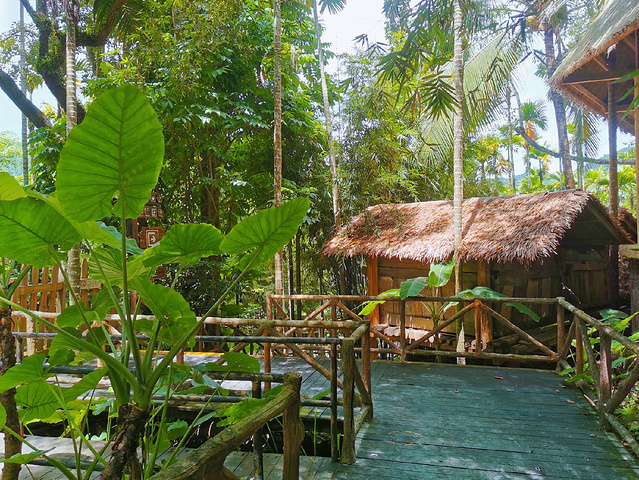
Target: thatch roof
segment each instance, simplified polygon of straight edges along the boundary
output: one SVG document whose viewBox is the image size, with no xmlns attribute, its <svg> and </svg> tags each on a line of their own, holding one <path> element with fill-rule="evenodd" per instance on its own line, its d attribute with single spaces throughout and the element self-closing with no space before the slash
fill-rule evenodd
<svg viewBox="0 0 639 480">
<path fill-rule="evenodd" d="M 607 117 L 607 81 L 616 79 L 636 69 L 636 45 L 633 33 L 639 29 L 639 3 L 635 0 L 611 0 L 595 18 L 575 45 L 567 54 L 549 81 L 551 87 L 560 89 L 577 101 L 585 105 L 591 110 Z M 631 115 L 619 120 L 619 126 L 632 133 L 634 122 Z M 632 85 L 632 81 L 616 84 L 618 100 Z M 607 65 L 607 52 L 610 47 L 616 45 L 614 67 Z M 633 99 L 630 95 L 618 109 L 625 112 L 628 103 Z"/>
<path fill-rule="evenodd" d="M 613 244 L 629 243 L 629 239 L 596 198 L 580 189 L 556 192 L 485 198 L 471 198 L 463 201 L 463 242 L 460 254 L 460 261 L 481 260 L 492 262 L 515 262 L 530 264 L 552 256 L 560 245 L 589 248 Z M 388 204 L 372 206 L 343 226 L 325 245 L 323 254 L 352 256 L 362 254 L 371 256 L 425 262 L 444 262 L 451 258 L 453 251 L 453 201 L 432 201 L 397 205 Z"/>
</svg>

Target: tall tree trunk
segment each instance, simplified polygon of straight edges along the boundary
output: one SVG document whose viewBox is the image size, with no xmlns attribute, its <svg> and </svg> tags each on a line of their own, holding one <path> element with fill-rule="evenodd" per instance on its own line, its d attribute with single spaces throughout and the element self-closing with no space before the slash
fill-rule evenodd
<svg viewBox="0 0 639 480">
<path fill-rule="evenodd" d="M 282 205 L 282 139 L 281 135 L 282 119 L 282 86 L 281 65 L 282 61 L 281 54 L 281 0 L 274 0 L 274 207 Z M 281 251 L 276 253 L 274 261 L 275 265 L 275 293 L 281 295 L 283 292 L 283 269 L 282 254 Z"/>
<path fill-rule="evenodd" d="M 507 151 L 508 157 L 508 161 L 510 172 L 510 184 L 513 194 L 516 193 L 516 178 L 514 158 L 513 139 L 512 109 L 511 104 L 511 99 L 512 95 L 511 90 L 511 85 L 508 81 L 507 88 L 507 104 L 508 114 L 507 118 L 508 126 L 507 136 L 508 146 Z"/>
<path fill-rule="evenodd" d="M 463 120 L 463 102 L 464 98 L 463 85 L 463 75 L 464 67 L 463 60 L 462 13 L 460 0 L 454 0 L 454 87 L 456 103 L 454 114 L 453 136 L 454 140 L 454 191 L 453 208 L 455 267 L 455 292 L 459 293 L 462 289 L 462 275 L 459 254 L 462 243 L 462 210 L 463 188 L 463 139 L 464 135 Z M 465 342 L 463 319 L 458 324 L 458 338 L 457 351 L 463 351 Z M 459 357 L 457 362 L 465 365 L 465 358 Z"/>
<path fill-rule="evenodd" d="M 26 53 L 25 36 L 24 11 L 24 7 L 21 2 L 20 7 L 20 60 L 19 66 L 20 74 L 20 87 L 23 95 L 26 97 L 27 92 L 25 59 Z M 29 175 L 28 136 L 28 120 L 25 114 L 23 112 L 21 116 L 22 122 L 22 146 L 23 168 L 23 182 L 26 187 L 30 182 Z"/>
<path fill-rule="evenodd" d="M 531 186 L 531 168 L 530 151 L 530 147 L 526 142 L 525 149 L 526 152 L 525 155 L 526 179 L 528 188 L 532 187 Z"/>
<path fill-rule="evenodd" d="M 0 368 L 0 376 L 4 375 L 7 370 L 14 365 L 16 361 L 15 353 L 15 339 L 12 333 L 12 326 L 11 309 L 4 306 L 0 306 L 0 360 L 2 364 Z M 15 389 L 11 389 L 0 394 L 0 403 L 6 411 L 7 417 L 5 426 L 15 432 L 20 432 L 20 425 L 15 400 Z M 16 438 L 5 430 L 4 433 L 4 454 L 5 458 L 9 458 L 14 455 L 21 453 L 21 444 L 20 440 Z M 22 465 L 16 464 L 3 463 L 1 480 L 17 480 Z"/>
<path fill-rule="evenodd" d="M 619 210 L 618 193 L 617 145 L 617 104 L 615 94 L 615 86 L 613 82 L 608 82 L 608 123 L 609 145 L 609 208 L 610 214 L 614 219 L 618 219 Z M 609 259 L 610 299 L 614 306 L 617 304 L 619 296 L 619 248 L 616 244 L 609 247 Z"/>
<path fill-rule="evenodd" d="M 339 192 L 336 155 L 333 142 L 332 125 L 332 119 L 329 100 L 322 44 L 321 41 L 321 27 L 319 21 L 317 6 L 317 0 L 313 0 L 313 9 L 317 43 L 317 48 L 318 60 L 320 68 L 320 75 L 323 101 L 325 121 L 325 126 L 332 183 L 332 193 L 334 220 L 335 229 L 341 225 L 341 216 Z"/>
<path fill-rule="evenodd" d="M 551 90 L 551 98 L 555 113 L 558 136 L 559 152 L 561 156 L 562 169 L 565 177 L 565 184 L 566 188 L 575 189 L 575 183 L 572 168 L 567 128 L 566 111 L 565 104 L 562 96 L 556 90 Z M 552 26 L 548 24 L 544 34 L 545 53 L 547 66 L 547 77 L 551 78 L 557 68 L 554 44 L 554 31 Z"/>
<path fill-rule="evenodd" d="M 76 68 L 76 30 L 78 9 L 77 6 L 77 0 L 67 0 L 66 23 L 66 111 L 67 115 L 66 122 L 66 132 L 68 136 L 77 123 Z M 81 271 L 80 252 L 79 243 L 69 250 L 68 255 L 67 271 L 70 288 L 78 298 L 80 294 Z M 74 296 L 70 295 L 71 301 Z"/>
</svg>

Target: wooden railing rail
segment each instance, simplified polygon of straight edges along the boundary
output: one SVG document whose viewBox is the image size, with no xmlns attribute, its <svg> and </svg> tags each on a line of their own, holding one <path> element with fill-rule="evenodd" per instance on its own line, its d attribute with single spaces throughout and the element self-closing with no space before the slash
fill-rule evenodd
<svg viewBox="0 0 639 480">
<path fill-rule="evenodd" d="M 299 416 L 300 406 L 301 373 L 289 372 L 284 375 L 282 391 L 257 412 L 251 414 L 207 441 L 201 446 L 184 458 L 152 477 L 153 480 L 203 480 L 213 478 L 222 478 L 226 480 L 240 480 L 235 474 L 223 466 L 224 462 L 229 454 L 237 449 L 270 420 L 282 414 L 283 420 L 284 438 L 282 480 L 299 480 L 299 462 L 300 448 L 304 435 L 304 428 Z"/>
<path fill-rule="evenodd" d="M 639 345 L 604 322 L 595 318 L 568 302 L 563 298 L 559 297 L 557 301 L 560 308 L 573 313 L 573 320 L 565 344 L 571 343 L 573 336 L 575 340 L 574 364 L 572 366 L 567 360 L 567 353 L 570 347 L 566 345 L 560 352 L 559 365 L 565 369 L 574 368 L 577 375 L 584 374 L 586 360 L 592 381 L 592 389 L 583 379 L 575 383 L 583 390 L 585 396 L 599 413 L 601 429 L 606 430 L 615 430 L 620 437 L 624 440 L 637 456 L 639 456 L 639 445 L 632 435 L 615 417 L 614 413 L 630 393 L 639 380 L 639 362 L 636 358 L 628 370 L 624 379 L 615 386 L 612 369 L 613 354 L 612 339 L 634 354 L 639 354 Z M 598 351 L 593 348 L 590 337 L 596 337 L 599 341 Z M 595 398 L 589 397 L 594 393 Z"/>
</svg>

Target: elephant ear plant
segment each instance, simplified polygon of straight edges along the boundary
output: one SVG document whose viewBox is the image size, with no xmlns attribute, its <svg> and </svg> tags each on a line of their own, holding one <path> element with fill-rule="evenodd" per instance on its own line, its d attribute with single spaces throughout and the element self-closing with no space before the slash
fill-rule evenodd
<svg viewBox="0 0 639 480">
<path fill-rule="evenodd" d="M 175 357 L 181 348 L 190 344 L 203 321 L 220 303 L 224 295 L 211 303 L 211 309 L 198 321 L 183 297 L 172 288 L 152 283 L 149 278 L 160 264 L 177 264 L 177 272 L 211 255 L 239 255 L 241 270 L 226 291 L 231 291 L 245 272 L 268 260 L 294 236 L 309 207 L 308 199 L 299 198 L 244 219 L 226 235 L 208 224 L 173 225 L 159 244 L 143 252 L 126 240 L 126 219 L 138 218 L 157 182 L 164 154 L 164 142 L 160 124 L 147 98 L 135 87 L 124 86 L 109 90 L 95 100 L 82 123 L 72 131 L 62 151 L 57 173 L 56 194 L 50 197 L 0 194 L 0 256 L 37 267 L 61 263 L 67 249 L 82 241 L 89 252 L 92 276 L 103 282 L 104 288 L 89 309 L 75 299 L 72 305 L 63 311 L 56 323 L 45 320 L 8 301 L 13 308 L 30 314 L 41 324 L 57 333 L 46 358 L 43 353 L 27 358 L 0 378 L 0 392 L 15 388 L 25 407 L 21 412 L 23 419 L 46 418 L 60 409 L 84 448 L 92 450 L 97 460 L 82 474 L 78 459 L 76 474 L 54 459 L 48 459 L 68 478 L 88 477 L 98 461 L 104 465 L 102 479 L 131 478 L 147 478 L 153 474 L 155 454 L 139 456 L 138 449 L 151 418 L 152 397 L 162 387 L 170 386 Z M 117 427 L 110 445 L 111 455 L 108 462 L 88 441 L 68 408 L 68 402 L 82 392 L 93 389 L 104 374 L 109 378 L 118 411 Z M 84 377 L 80 384 L 66 389 L 46 382 L 52 366 L 77 363 L 89 356 L 98 359 L 104 367 Z M 102 319 L 113 307 L 119 316 L 123 338 L 119 349 L 112 343 Z M 131 311 L 130 293 L 136 289 L 142 301 L 154 314 L 154 320 L 137 318 L 137 310 Z M 108 216 L 118 218 L 120 230 L 105 226 L 99 221 Z M 147 335 L 148 343 L 144 350 L 139 342 L 138 334 Z M 168 354 L 157 355 L 160 346 L 169 346 Z M 0 428 L 4 427 L 5 412 L 0 408 Z M 18 456 L 11 461 L 23 463 L 31 458 Z M 35 452 L 45 457 L 47 452 Z"/>
</svg>

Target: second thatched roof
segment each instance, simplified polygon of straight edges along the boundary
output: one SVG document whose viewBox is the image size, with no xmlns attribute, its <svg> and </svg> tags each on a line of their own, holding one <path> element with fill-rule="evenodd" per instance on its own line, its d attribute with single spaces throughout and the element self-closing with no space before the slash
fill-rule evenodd
<svg viewBox="0 0 639 480">
<path fill-rule="evenodd" d="M 528 265 L 554 255 L 560 245 L 578 248 L 587 248 L 615 244 L 631 243 L 629 239 L 596 198 L 581 190 L 570 190 L 557 192 L 485 198 L 471 198 L 463 201 L 463 244 L 459 253 L 460 261 L 481 260 L 489 262 L 516 262 Z M 352 256 L 362 254 L 372 256 L 424 262 L 446 262 L 453 255 L 453 201 L 434 201 L 398 205 L 389 204 L 372 206 L 343 226 L 325 245 L 323 254 Z"/>
</svg>

